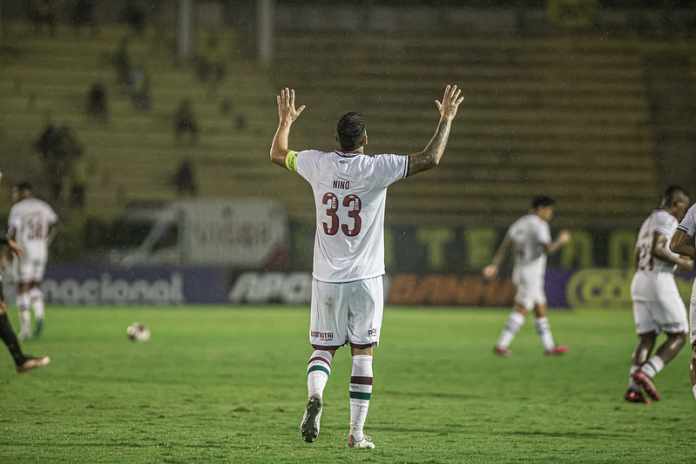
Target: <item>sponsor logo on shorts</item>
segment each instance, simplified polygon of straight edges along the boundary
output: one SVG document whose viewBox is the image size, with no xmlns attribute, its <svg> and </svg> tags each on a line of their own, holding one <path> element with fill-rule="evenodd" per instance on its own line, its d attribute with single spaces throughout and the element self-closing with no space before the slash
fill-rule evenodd
<svg viewBox="0 0 696 464">
<path fill-rule="evenodd" d="M 334 339 L 334 334 L 333 332 L 329 332 L 311 331 L 311 337 L 314 338 L 319 339 L 323 341 L 329 341 Z"/>
<path fill-rule="evenodd" d="M 377 335 L 377 329 L 375 328 L 370 328 L 367 333 L 368 333 L 368 337 L 376 337 Z"/>
</svg>

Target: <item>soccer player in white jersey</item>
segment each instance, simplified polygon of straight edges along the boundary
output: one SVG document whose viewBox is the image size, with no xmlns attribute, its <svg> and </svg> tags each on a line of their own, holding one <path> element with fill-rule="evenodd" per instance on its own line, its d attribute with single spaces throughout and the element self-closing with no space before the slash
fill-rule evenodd
<svg viewBox="0 0 696 464">
<path fill-rule="evenodd" d="M 47 203 L 33 196 L 31 185 L 27 182 L 22 182 L 15 187 L 15 203 L 10 212 L 9 221 L 8 236 L 11 240 L 15 240 L 24 251 L 22 255 L 16 259 L 16 267 L 18 282 L 17 295 L 16 299 L 20 315 L 20 329 L 19 338 L 23 340 L 32 336 L 30 308 L 33 309 L 36 322 L 36 329 L 33 334 L 36 338 L 41 334 L 44 324 L 45 310 L 43 294 L 40 287 L 42 282 L 48 255 L 48 248 L 55 235 L 55 226 L 58 220 L 57 215 Z"/>
<path fill-rule="evenodd" d="M 41 356 L 37 357 L 25 354 L 22 350 L 19 342 L 14 332 L 7 314 L 7 308 L 5 303 L 2 282 L 2 276 L 0 276 L 0 338 L 6 346 L 12 357 L 18 373 L 24 373 L 36 368 L 40 368 L 49 364 L 50 358 L 46 356 Z M 0 237 L 0 260 L 4 266 L 6 250 L 11 255 L 17 256 L 22 254 L 22 250 L 17 243 L 4 237 Z M 2 178 L 2 173 L 0 173 L 0 181 Z"/>
<path fill-rule="evenodd" d="M 670 246 L 671 251 L 696 261 L 696 245 L 695 241 L 696 231 L 696 204 L 689 208 L 671 239 Z M 692 355 L 690 365 L 690 375 L 693 395 L 696 400 L 696 282 L 695 280 L 690 301 L 690 340 L 692 347 Z"/>
<path fill-rule="evenodd" d="M 544 290 L 547 255 L 554 253 L 570 240 L 570 233 L 564 230 L 560 232 L 557 240 L 552 242 L 549 225 L 553 216 L 555 201 L 547 196 L 537 196 L 532 201 L 531 211 L 512 224 L 494 257 L 493 262 L 483 270 L 484 277 L 488 279 L 495 278 L 510 248 L 514 246 L 514 258 L 513 282 L 516 287 L 516 291 L 514 307 L 494 349 L 495 354 L 506 357 L 511 355 L 509 347 L 514 337 L 522 326 L 529 311 L 533 310 L 536 318 L 535 325 L 542 342 L 545 355 L 561 355 L 567 352 L 567 347 L 555 344 L 547 317 L 546 295 Z"/>
<path fill-rule="evenodd" d="M 683 189 L 677 186 L 670 186 L 665 191 L 660 206 L 651 213 L 641 225 L 635 246 L 636 262 L 636 269 L 631 286 L 631 292 L 636 330 L 639 340 L 633 355 L 629 375 L 629 384 L 624 396 L 625 401 L 649 404 L 650 399 L 659 400 L 660 395 L 655 386 L 653 379 L 679 352 L 685 344 L 688 325 L 685 305 L 679 293 L 673 274 L 676 268 L 685 271 L 693 270 L 693 260 L 681 257 L 669 250 L 668 245 L 678 225 L 678 221 L 682 219 L 689 205 L 689 198 Z M 667 338 L 652 355 L 657 336 L 660 332 L 664 332 Z"/>
<path fill-rule="evenodd" d="M 363 432 L 373 385 L 373 347 L 379 342 L 383 311 L 384 239 L 384 217 L 387 188 L 393 183 L 412 175 L 438 166 L 445 150 L 452 122 L 463 99 L 457 87 L 448 85 L 441 101 L 435 101 L 440 117 L 434 135 L 423 151 L 407 155 L 390 154 L 368 155 L 364 152 L 368 139 L 362 115 L 353 112 L 345 114 L 337 123 L 337 139 L 341 149 L 331 152 L 308 150 L 296 152 L 288 148 L 289 133 L 293 123 L 305 109 L 304 105 L 295 109 L 295 90 L 283 89 L 277 99 L 279 122 L 270 151 L 272 162 L 297 173 L 310 183 L 313 191 L 316 214 L 312 295 L 309 340 L 314 349 L 308 361 L 308 402 L 300 427 L 303 440 L 313 442 L 319 434 L 323 390 L 328 380 L 335 351 L 346 343 L 351 343 L 352 370 L 349 388 L 350 404 L 350 428 L 347 445 L 352 448 L 374 448 L 374 443 Z"/>
</svg>

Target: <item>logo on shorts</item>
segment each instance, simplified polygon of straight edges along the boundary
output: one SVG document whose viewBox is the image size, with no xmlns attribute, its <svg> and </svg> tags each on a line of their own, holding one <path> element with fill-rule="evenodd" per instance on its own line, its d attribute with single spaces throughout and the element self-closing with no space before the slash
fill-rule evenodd
<svg viewBox="0 0 696 464">
<path fill-rule="evenodd" d="M 367 333 L 369 337 L 376 337 L 377 335 L 377 329 L 375 328 L 370 328 Z"/>
<path fill-rule="evenodd" d="M 312 338 L 317 338 L 323 341 L 329 341 L 334 339 L 334 333 L 332 332 L 327 332 L 311 331 L 311 333 L 310 334 Z"/>
</svg>

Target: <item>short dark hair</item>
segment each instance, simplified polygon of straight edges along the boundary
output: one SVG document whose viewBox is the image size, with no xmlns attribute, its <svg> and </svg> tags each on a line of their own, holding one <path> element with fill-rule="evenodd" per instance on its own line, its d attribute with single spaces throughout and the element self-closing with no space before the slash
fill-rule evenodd
<svg viewBox="0 0 696 464">
<path fill-rule="evenodd" d="M 31 183 L 27 181 L 22 181 L 15 185 L 16 189 L 20 192 L 31 192 L 33 189 Z"/>
<path fill-rule="evenodd" d="M 348 112 L 341 117 L 337 124 L 337 134 L 339 143 L 342 150 L 354 150 L 360 147 L 363 143 L 365 132 L 365 124 L 362 114 L 355 112 Z"/>
<path fill-rule="evenodd" d="M 668 207 L 672 205 L 677 195 L 680 193 L 688 197 L 688 194 L 685 189 L 678 185 L 673 184 L 667 187 L 664 192 L 663 196 L 661 200 L 661 207 Z"/>
<path fill-rule="evenodd" d="M 552 197 L 545 195 L 538 195 L 533 198 L 531 204 L 532 208 L 536 210 L 540 208 L 554 206 L 556 202 Z"/>
</svg>

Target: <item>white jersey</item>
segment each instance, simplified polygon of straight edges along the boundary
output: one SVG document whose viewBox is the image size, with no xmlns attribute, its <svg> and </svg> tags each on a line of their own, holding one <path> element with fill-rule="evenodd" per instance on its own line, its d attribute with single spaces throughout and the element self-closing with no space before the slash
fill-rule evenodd
<svg viewBox="0 0 696 464">
<path fill-rule="evenodd" d="M 635 247 L 638 253 L 638 259 L 637 268 L 641 271 L 668 272 L 674 272 L 676 266 L 672 263 L 663 260 L 652 255 L 652 249 L 654 234 L 657 233 L 664 235 L 669 243 L 678 225 L 676 218 L 665 210 L 658 209 L 653 211 L 641 225 Z M 666 249 L 671 254 L 677 257 L 677 255 Z"/>
<path fill-rule="evenodd" d="M 56 223 L 58 219 L 56 214 L 48 204 L 41 200 L 32 197 L 20 201 L 15 204 L 10 211 L 9 220 L 9 232 L 14 234 L 19 245 L 24 251 L 23 259 L 42 261 L 46 261 L 47 257 L 48 239 L 48 234 L 50 226 Z"/>
<path fill-rule="evenodd" d="M 685 233 L 693 239 L 696 234 L 696 203 L 689 208 L 689 209 L 682 220 L 677 227 L 677 228 Z"/>
<path fill-rule="evenodd" d="M 507 233 L 507 237 L 513 242 L 515 259 L 514 268 L 515 273 L 531 274 L 542 277 L 544 276 L 546 268 L 547 258 L 545 246 L 551 243 L 550 229 L 548 223 L 535 214 L 527 214 L 519 219 L 511 225 Z"/>
<path fill-rule="evenodd" d="M 296 153 L 292 152 L 287 156 L 294 157 L 288 163 L 288 168 L 296 171 L 309 182 L 313 190 L 316 213 L 316 225 L 314 251 L 313 276 L 316 280 L 335 283 L 348 282 L 381 276 L 385 273 L 384 258 L 384 218 L 387 187 L 406 176 L 408 172 L 408 156 L 391 154 L 377 155 L 307 150 Z"/>
</svg>

